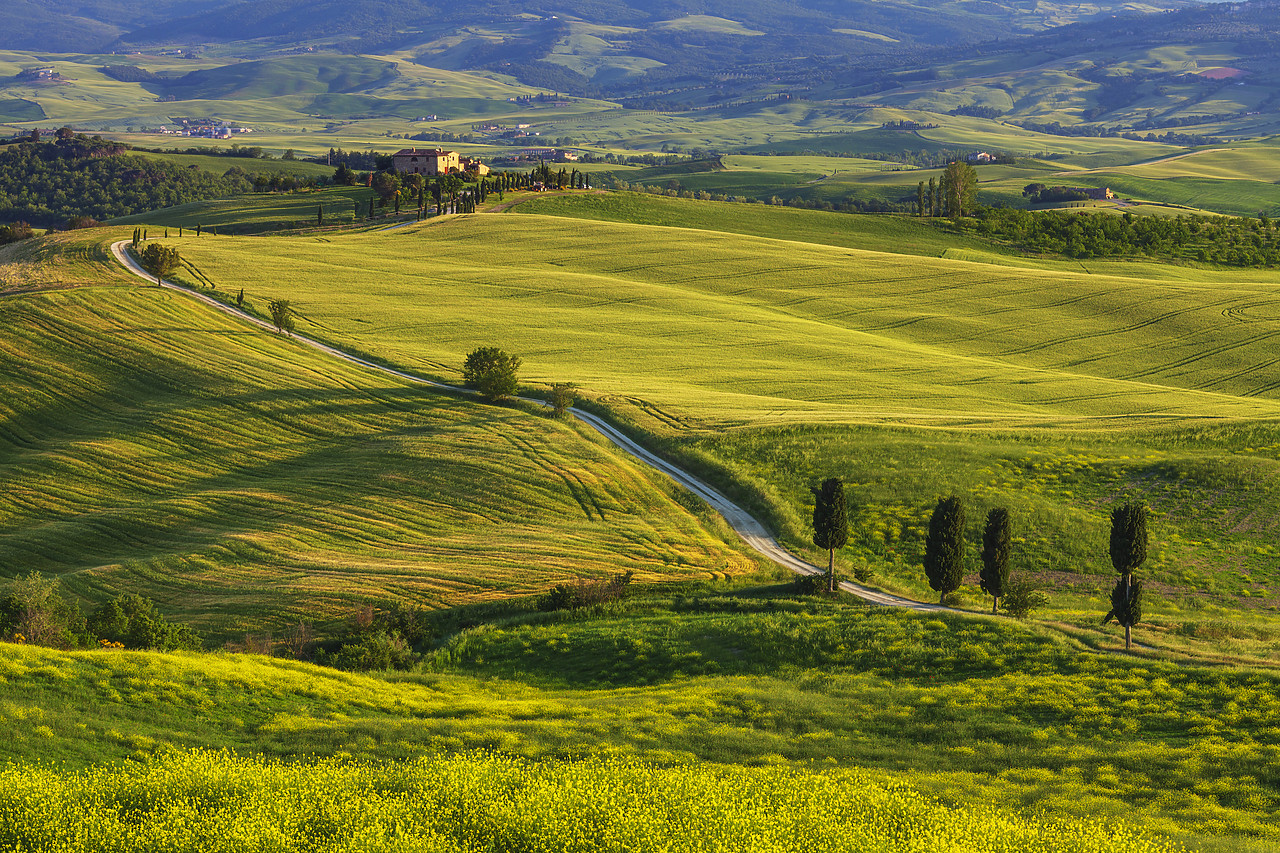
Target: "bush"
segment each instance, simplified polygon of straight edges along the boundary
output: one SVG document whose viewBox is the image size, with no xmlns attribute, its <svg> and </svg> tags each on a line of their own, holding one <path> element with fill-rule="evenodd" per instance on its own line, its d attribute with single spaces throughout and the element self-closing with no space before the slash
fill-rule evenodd
<svg viewBox="0 0 1280 853">
<path fill-rule="evenodd" d="M 576 393 L 572 384 L 564 383 L 557 383 L 551 386 L 549 398 L 552 408 L 553 417 L 563 417 L 573 405 L 576 399 Z"/>
<path fill-rule="evenodd" d="M 1015 618 L 1022 619 L 1035 610 L 1045 606 L 1049 603 L 1048 597 L 1036 583 L 1024 577 L 1017 577 L 1010 580 L 1006 586 L 1003 597 L 999 600 L 999 608 Z"/>
<path fill-rule="evenodd" d="M 24 221 L 20 221 L 0 226 L 0 245 L 21 241 L 33 237 L 34 233 L 30 225 Z"/>
<path fill-rule="evenodd" d="M 629 571 L 612 577 L 593 580 L 581 579 L 571 584 L 560 584 L 538 599 L 538 609 L 545 612 L 580 608 L 609 602 L 621 598 L 632 579 L 633 573 Z"/>
<path fill-rule="evenodd" d="M 95 637 L 133 649 L 168 651 L 175 650 L 198 650 L 203 646 L 200 636 L 187 625 L 167 621 L 160 613 L 152 600 L 132 593 L 126 593 L 100 606 L 88 619 L 88 629 Z"/>
<path fill-rule="evenodd" d="M 406 669 L 414 660 L 413 654 L 405 640 L 396 632 L 375 631 L 365 635 L 352 642 L 345 643 L 332 656 L 329 661 L 330 665 L 340 669 L 351 671 L 383 671 L 395 669 Z"/>
<path fill-rule="evenodd" d="M 823 596 L 839 594 L 828 592 L 828 575 L 824 572 L 819 574 L 797 576 L 791 584 L 796 594 L 807 596 Z M 843 579 L 837 575 L 836 581 L 837 586 Z"/>
<path fill-rule="evenodd" d="M 60 581 L 52 578 L 44 578 L 35 571 L 25 577 L 12 580 L 5 584 L 0 602 L 0 640 L 66 649 L 87 645 L 89 639 L 85 629 L 85 619 L 78 605 L 62 597 Z"/>
</svg>

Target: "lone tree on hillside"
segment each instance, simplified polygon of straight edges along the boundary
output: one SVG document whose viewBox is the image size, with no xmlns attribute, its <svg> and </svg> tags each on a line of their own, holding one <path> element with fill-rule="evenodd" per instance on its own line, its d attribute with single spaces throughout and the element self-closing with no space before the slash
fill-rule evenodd
<svg viewBox="0 0 1280 853">
<path fill-rule="evenodd" d="M 838 478 L 829 478 L 822 483 L 821 487 L 811 489 L 815 499 L 813 522 L 814 534 L 812 540 L 816 547 L 827 549 L 829 556 L 827 578 L 829 592 L 836 592 L 836 581 L 834 567 L 834 551 L 848 543 L 848 528 L 846 504 L 842 481 Z"/>
<path fill-rule="evenodd" d="M 1142 619 L 1141 603 L 1142 583 L 1133 578 L 1133 571 L 1144 562 L 1147 556 L 1148 536 L 1147 529 L 1148 511 L 1146 505 L 1130 502 L 1113 509 L 1109 548 L 1111 560 L 1115 568 L 1121 575 L 1111 593 L 1111 609 L 1103 620 L 1103 625 L 1114 619 L 1125 628 L 1126 651 L 1131 649 L 1131 628 Z"/>
<path fill-rule="evenodd" d="M 981 554 L 983 565 L 980 575 L 980 584 L 983 591 L 993 596 L 993 615 L 997 612 L 998 601 L 1005 593 L 1009 580 L 1010 523 L 1008 510 L 1004 508 L 993 508 L 988 512 L 983 537 L 983 550 Z"/>
<path fill-rule="evenodd" d="M 291 334 L 295 329 L 294 311 L 289 300 L 271 300 L 268 305 L 272 321 L 279 333 Z"/>
<path fill-rule="evenodd" d="M 965 515 L 962 501 L 955 496 L 940 499 L 931 516 L 925 547 L 924 567 L 931 588 L 940 593 L 940 601 L 945 601 L 947 595 L 959 588 L 963 578 L 964 535 Z"/>
<path fill-rule="evenodd" d="M 156 277 L 158 285 L 161 279 L 174 273 L 181 266 L 181 259 L 177 249 L 157 243 L 148 243 L 139 254 L 139 262 L 147 271 Z"/>
<path fill-rule="evenodd" d="M 489 402 L 495 402 L 515 394 L 518 385 L 517 372 L 522 363 L 520 358 L 506 353 L 497 347 L 481 347 L 474 350 L 466 357 L 463 368 L 463 376 L 466 386 L 475 389 L 483 399 Z"/>
</svg>

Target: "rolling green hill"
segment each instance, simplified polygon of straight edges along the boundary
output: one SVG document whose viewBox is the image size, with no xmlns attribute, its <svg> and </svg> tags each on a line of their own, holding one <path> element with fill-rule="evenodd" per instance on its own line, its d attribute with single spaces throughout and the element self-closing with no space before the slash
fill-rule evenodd
<svg viewBox="0 0 1280 853">
<path fill-rule="evenodd" d="M 1153 263 L 1038 261 L 979 252 L 911 219 L 864 217 L 646 197 L 585 195 L 530 201 L 531 209 L 563 214 L 477 215 L 378 232 L 273 240 L 269 255 L 250 237 L 177 243 L 224 290 L 242 284 L 255 299 L 290 298 L 303 308 L 311 335 L 443 378 L 453 375 L 439 367 L 486 340 L 522 355 L 531 380 L 575 382 L 596 401 L 765 515 L 788 544 L 805 551 L 808 486 L 835 471 L 851 485 L 859 532 L 843 564 L 869 568 L 888 588 L 928 597 L 919 569 L 924 528 L 936 496 L 954 491 L 970 500 L 973 536 L 989 506 L 1013 506 L 1020 530 L 1018 567 L 1057 590 L 1055 613 L 1075 630 L 1108 643 L 1096 626 L 1109 587 L 1105 527 L 1109 504 L 1126 497 L 1147 500 L 1162 513 L 1148 567 L 1166 624 L 1160 647 L 1183 645 L 1183 626 L 1203 613 L 1246 612 L 1265 635 L 1277 605 L 1272 514 L 1248 509 L 1270 504 L 1275 485 L 1277 380 L 1274 363 L 1276 275 L 1161 266 Z M 1229 653 L 1272 659 L 1275 650 L 1245 639 Z M 973 555 L 966 594 L 980 602 Z M 793 240 L 746 235 L 787 233 Z"/>
<path fill-rule="evenodd" d="M 378 87 L 385 84 L 396 75 L 396 64 L 369 58 L 333 55 L 309 55 L 277 59 L 253 61 L 191 72 L 181 77 L 150 85 L 159 92 L 183 100 L 240 100 L 303 94 L 340 93 Z"/>
<path fill-rule="evenodd" d="M 34 570 L 59 577 L 90 602 L 124 591 L 140 592 L 220 642 L 248 631 L 279 629 L 302 618 L 324 625 L 371 601 L 433 607 L 536 590 L 568 578 L 633 570 L 644 579 L 739 571 L 755 565 L 716 523 L 681 507 L 671 486 L 602 449 L 600 439 L 519 409 L 481 406 L 338 363 L 157 289 L 127 284 L 21 294 L 0 299 L 5 387 L 0 461 L 10 487 L 0 505 L 0 564 L 9 577 Z M 4 259 L 25 263 L 23 279 L 38 281 L 45 252 L 80 251 L 83 238 L 9 248 Z M 261 297 L 248 293 L 247 304 L 262 309 Z"/>
</svg>

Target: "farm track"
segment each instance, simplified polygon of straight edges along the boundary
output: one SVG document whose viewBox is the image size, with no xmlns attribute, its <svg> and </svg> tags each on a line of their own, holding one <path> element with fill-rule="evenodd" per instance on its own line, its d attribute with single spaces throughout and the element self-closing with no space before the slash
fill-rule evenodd
<svg viewBox="0 0 1280 853">
<path fill-rule="evenodd" d="M 748 546 L 769 560 L 799 575 L 825 574 L 825 569 L 802 559 L 783 548 L 759 521 L 709 484 L 651 452 L 600 417 L 572 407 L 573 416 L 594 429 L 619 448 L 693 492 L 717 511 Z M 290 337 L 301 344 L 336 358 L 413 383 L 455 393 L 474 394 L 471 390 L 439 382 L 372 362 L 305 336 L 295 334 Z M 896 596 L 847 581 L 840 584 L 842 590 L 874 605 L 925 611 L 947 610 L 942 606 Z M 189 296 L 215 309 L 276 334 L 274 325 L 215 299 L 172 282 L 161 280 L 160 286 Z M 129 241 L 117 241 L 110 246 L 112 254 L 127 270 L 149 282 L 154 282 L 155 278 L 141 268 L 124 250 Z M 540 405 L 546 405 L 543 401 L 519 398 Z M 583 504 L 583 510 L 590 517 L 589 504 Z M 598 505 L 592 507 L 604 517 Z"/>
</svg>

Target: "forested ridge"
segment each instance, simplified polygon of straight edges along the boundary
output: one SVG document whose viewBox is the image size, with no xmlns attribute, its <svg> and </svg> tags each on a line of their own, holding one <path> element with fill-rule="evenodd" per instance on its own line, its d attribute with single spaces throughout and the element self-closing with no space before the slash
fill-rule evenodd
<svg viewBox="0 0 1280 853">
<path fill-rule="evenodd" d="M 130 154 L 124 146 L 99 139 L 69 137 L 50 142 L 26 141 L 0 146 L 0 222 L 24 221 L 44 227 L 57 226 L 74 217 L 83 216 L 101 220 L 250 191 L 253 186 L 242 171 L 234 168 L 219 176 L 194 167 L 187 168 Z"/>
</svg>

